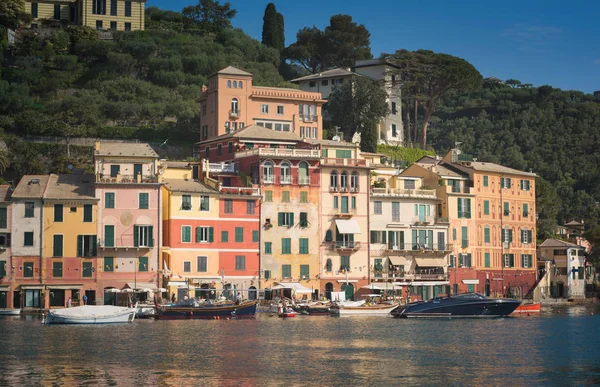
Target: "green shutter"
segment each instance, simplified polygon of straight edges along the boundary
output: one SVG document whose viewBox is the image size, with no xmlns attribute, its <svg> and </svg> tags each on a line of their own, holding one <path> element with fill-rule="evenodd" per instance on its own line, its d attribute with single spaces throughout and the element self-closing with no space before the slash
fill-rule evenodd
<svg viewBox="0 0 600 387">
<path fill-rule="evenodd" d="M 198 226 L 197 226 L 195 230 L 196 230 L 196 235 L 195 239 L 196 243 L 199 243 L 201 241 L 202 227 Z"/>
<path fill-rule="evenodd" d="M 85 204 L 83 208 L 84 212 L 83 221 L 86 222 L 92 222 L 93 220 L 92 209 L 92 205 L 90 204 Z"/>
<path fill-rule="evenodd" d="M 148 264 L 148 258 L 147 256 L 143 256 L 138 258 L 138 271 L 141 272 L 147 272 L 149 271 Z"/>
<path fill-rule="evenodd" d="M 513 230 L 511 229 L 509 229 L 509 242 L 511 242 L 512 244 L 513 240 Z"/>
<path fill-rule="evenodd" d="M 235 242 L 243 242 L 243 228 L 241 227 L 235 227 Z"/>
<path fill-rule="evenodd" d="M 292 212 L 290 213 L 289 214 L 290 223 L 289 226 L 292 227 L 293 227 L 295 223 L 294 222 L 294 213 Z"/>
<path fill-rule="evenodd" d="M 431 249 L 433 248 L 433 230 L 428 230 L 428 237 L 427 244 L 430 250 Z"/>
<path fill-rule="evenodd" d="M 457 240 L 457 229 L 455 228 L 453 228 L 452 233 L 454 242 L 455 241 Z"/>
<path fill-rule="evenodd" d="M 490 267 L 490 253 L 484 253 L 484 263 L 485 267 Z"/>
<path fill-rule="evenodd" d="M 139 241 L 139 232 L 138 227 L 140 226 L 134 225 L 134 239 L 133 244 L 134 242 L 134 247 L 138 247 Z"/>
<path fill-rule="evenodd" d="M 284 213 L 280 212 L 278 214 L 278 226 L 283 226 L 284 224 Z"/>
<path fill-rule="evenodd" d="M 524 268 L 525 268 L 525 254 L 521 254 L 521 267 Z"/>
<path fill-rule="evenodd" d="M 105 225 L 104 228 L 104 239 L 105 237 L 104 246 L 107 247 L 114 247 L 114 225 Z"/>
<path fill-rule="evenodd" d="M 113 208 L 115 207 L 114 198 L 115 193 L 105 193 L 105 208 Z"/>
<path fill-rule="evenodd" d="M 490 229 L 491 228 L 487 227 L 485 228 L 484 229 L 484 242 L 486 243 L 490 243 Z"/>
<path fill-rule="evenodd" d="M 459 218 L 463 218 L 463 199 L 459 198 L 457 200 L 457 206 L 458 212 L 457 217 Z"/>
<path fill-rule="evenodd" d="M 139 208 L 142 209 L 148 209 L 149 207 L 149 198 L 148 193 L 139 193 Z"/>
<path fill-rule="evenodd" d="M 510 262 L 510 267 L 514 267 L 514 254 L 509 254 Z"/>
<path fill-rule="evenodd" d="M 454 255 L 450 255 L 449 258 L 449 267 L 455 267 L 455 257 Z"/>
<path fill-rule="evenodd" d="M 466 258 L 467 258 L 466 266 L 470 268 L 472 267 L 472 257 L 471 253 L 468 253 Z"/>
<path fill-rule="evenodd" d="M 264 246 L 265 254 L 272 254 L 272 242 L 265 242 Z"/>
<path fill-rule="evenodd" d="M 113 272 L 114 270 L 114 257 L 104 257 L 104 269 L 102 269 L 106 272 Z"/>
<path fill-rule="evenodd" d="M 83 257 L 83 235 L 78 235 L 77 238 L 77 256 L 79 257 Z"/>
<path fill-rule="evenodd" d="M 97 237 L 98 236 L 95 235 L 91 236 L 92 250 L 92 257 L 96 257 L 97 255 Z"/>
<path fill-rule="evenodd" d="M 338 202 L 338 197 L 336 196 L 334 196 L 334 209 L 337 209 L 339 207 Z"/>
<path fill-rule="evenodd" d="M 61 204 L 55 204 L 54 207 L 54 222 L 63 222 L 63 205 Z M 6 228 L 6 226 L 2 227 L 1 222 L 1 218 L 0 221 L 0 228 Z"/>
<path fill-rule="evenodd" d="M 252 233 L 252 242 L 256 243 L 259 242 L 259 234 L 258 230 L 253 230 Z"/>
<path fill-rule="evenodd" d="M 528 217 L 529 213 L 528 206 L 528 204 L 523 204 L 523 215 L 524 217 Z"/>
<path fill-rule="evenodd" d="M 471 218 L 471 200 L 472 199 L 468 198 L 466 200 L 465 198 L 466 204 L 466 218 Z"/>
<path fill-rule="evenodd" d="M 488 200 L 484 200 L 484 215 L 489 215 L 489 202 Z"/>
<path fill-rule="evenodd" d="M 308 254 L 309 247 L 308 246 L 308 239 L 306 238 L 300 238 L 299 241 L 299 253 L 302 254 Z"/>
<path fill-rule="evenodd" d="M 208 242 L 214 242 L 214 229 L 213 227 L 209 227 L 208 230 Z"/>
<path fill-rule="evenodd" d="M 221 238 L 222 242 L 228 242 L 228 231 L 222 231 L 221 234 Z"/>
<path fill-rule="evenodd" d="M 370 231 L 370 243 L 377 243 L 376 237 L 377 233 L 376 231 Z"/>
<path fill-rule="evenodd" d="M 504 214 L 502 215 L 507 216 L 508 216 L 510 212 L 509 208 L 509 204 L 508 202 L 504 202 L 503 206 L 504 206 L 503 208 Z"/>
<path fill-rule="evenodd" d="M 462 240 L 462 247 L 464 248 L 468 247 L 468 227 L 464 227 L 463 225 L 461 232 Z"/>
<path fill-rule="evenodd" d="M 305 212 L 301 212 L 300 215 L 300 226 L 302 227 L 306 227 L 308 226 L 308 222 L 307 215 L 309 215 Z"/>
<path fill-rule="evenodd" d="M 388 249 L 393 249 L 394 243 L 394 239 L 395 235 L 393 231 L 388 231 Z"/>
<path fill-rule="evenodd" d="M 341 199 L 341 212 L 344 213 L 348 213 L 348 197 L 346 196 L 342 196 Z"/>
<path fill-rule="evenodd" d="M 404 242 L 405 244 L 404 236 L 404 231 L 400 231 L 399 236 L 399 247 L 402 249 L 404 249 Z"/>
<path fill-rule="evenodd" d="M 483 186 L 486 187 L 488 186 L 488 176 L 483 176 Z"/>
<path fill-rule="evenodd" d="M 63 235 L 54 235 L 53 238 L 53 257 L 62 257 L 63 255 Z"/>
<path fill-rule="evenodd" d="M 0 207 L 0 228 L 7 228 L 7 209 L 6 207 L 2 207 L 1 209 Z"/>
<path fill-rule="evenodd" d="M 412 230 L 412 243 L 413 249 L 415 245 L 418 244 L 418 231 L 416 230 Z"/>
<path fill-rule="evenodd" d="M 532 230 L 527 230 L 527 236 L 529 243 L 533 243 L 533 239 L 532 234 L 533 236 Z"/>
</svg>

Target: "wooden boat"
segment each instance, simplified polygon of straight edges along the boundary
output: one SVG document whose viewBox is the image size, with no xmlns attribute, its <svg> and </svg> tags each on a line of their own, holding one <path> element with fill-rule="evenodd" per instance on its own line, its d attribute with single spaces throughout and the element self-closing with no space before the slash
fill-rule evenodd
<svg viewBox="0 0 600 387">
<path fill-rule="evenodd" d="M 284 318 L 295 317 L 296 317 L 297 314 L 295 310 L 294 310 L 290 307 L 285 308 L 281 307 L 280 308 L 278 312 L 278 317 Z"/>
<path fill-rule="evenodd" d="M 537 302 L 539 303 L 532 303 L 522 304 L 516 308 L 513 312 L 513 314 L 523 314 L 536 313 L 540 313 L 541 311 L 541 303 Z"/>
<path fill-rule="evenodd" d="M 125 323 L 133 321 L 135 317 L 136 308 L 131 308 L 108 305 L 97 306 L 87 305 L 82 306 L 60 309 L 49 310 L 44 317 L 41 323 L 48 324 L 96 324 L 119 323 Z"/>
<path fill-rule="evenodd" d="M 20 315 L 21 312 L 20 309 L 13 309 L 4 308 L 0 309 L 0 316 L 13 316 Z"/>
<path fill-rule="evenodd" d="M 375 294 L 371 294 L 369 295 L 365 295 L 366 298 L 363 304 L 356 306 L 350 306 L 342 304 L 336 304 L 330 308 L 330 312 L 332 315 L 347 316 L 386 316 L 399 306 L 396 304 L 391 304 L 381 303 L 377 302 L 381 299 L 381 295 Z"/>
<path fill-rule="evenodd" d="M 246 319 L 255 317 L 257 306 L 257 301 L 247 301 L 239 303 L 213 303 L 209 300 L 202 303 L 198 303 L 192 300 L 191 302 L 181 304 L 162 306 L 158 308 L 155 318 L 167 320 L 174 319 Z"/>
</svg>

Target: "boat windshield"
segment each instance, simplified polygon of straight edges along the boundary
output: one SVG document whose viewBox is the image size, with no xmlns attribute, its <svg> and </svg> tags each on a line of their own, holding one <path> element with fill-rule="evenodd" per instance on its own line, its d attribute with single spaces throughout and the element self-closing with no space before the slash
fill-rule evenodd
<svg viewBox="0 0 600 387">
<path fill-rule="evenodd" d="M 470 299 L 487 299 L 487 297 L 479 293 L 465 293 L 467 294 L 462 294 L 454 295 L 453 298 Z"/>
</svg>

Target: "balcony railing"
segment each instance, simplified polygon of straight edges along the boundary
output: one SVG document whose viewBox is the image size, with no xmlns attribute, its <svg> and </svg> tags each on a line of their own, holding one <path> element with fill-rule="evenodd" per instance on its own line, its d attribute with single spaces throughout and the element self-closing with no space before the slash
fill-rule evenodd
<svg viewBox="0 0 600 387">
<path fill-rule="evenodd" d="M 304 122 L 316 122 L 318 116 L 316 115 L 299 115 L 300 120 Z"/>
<path fill-rule="evenodd" d="M 141 245 L 135 246 L 134 244 L 133 237 L 128 237 L 130 238 L 125 237 L 120 240 L 108 241 L 102 239 L 98 239 L 98 247 L 99 247 L 105 250 L 108 249 L 113 249 L 117 250 L 121 249 L 125 250 L 132 249 L 145 249 L 154 247 L 154 239 L 150 239 L 145 243 Z"/>
<path fill-rule="evenodd" d="M 299 177 L 298 180 L 298 184 L 301 185 L 309 185 L 310 181 L 311 180 L 307 177 Z"/>
<path fill-rule="evenodd" d="M 281 157 L 290 158 L 318 159 L 322 156 L 320 150 L 310 149 L 296 149 L 274 148 L 255 148 L 249 150 L 237 152 L 235 155 L 235 158 L 240 158 L 258 155 L 259 156 Z"/>
<path fill-rule="evenodd" d="M 226 172 L 235 173 L 237 169 L 237 163 L 209 163 L 208 166 L 208 170 L 209 172 L 218 173 L 222 173 Z"/>
<path fill-rule="evenodd" d="M 350 217 L 356 214 L 357 210 L 356 208 L 350 208 L 344 209 L 337 207 L 339 208 L 333 209 L 333 215 L 339 217 Z"/>
<path fill-rule="evenodd" d="M 230 110 L 229 112 L 229 116 L 232 118 L 238 118 L 240 115 L 240 110 L 238 109 L 234 110 Z"/>
<path fill-rule="evenodd" d="M 292 184 L 292 177 L 290 176 L 280 176 L 279 179 L 279 183 L 282 184 Z"/>
<path fill-rule="evenodd" d="M 156 184 L 159 183 L 159 178 L 156 176 L 146 176 L 138 175 L 137 178 L 132 175 L 122 175 L 118 174 L 116 177 L 106 176 L 97 173 L 96 178 L 96 183 L 116 183 L 129 184 L 148 183 L 152 183 Z"/>
<path fill-rule="evenodd" d="M 357 241 L 337 241 L 331 243 L 331 248 L 335 250 L 348 250 L 355 251 L 361 248 L 361 242 Z"/>
<path fill-rule="evenodd" d="M 382 197 L 386 196 L 395 197 L 404 197 L 425 198 L 429 198 L 433 199 L 437 198 L 435 190 L 421 189 L 406 189 L 384 188 L 371 188 L 371 195 L 377 197 Z"/>
<path fill-rule="evenodd" d="M 417 244 L 401 243 L 397 245 L 388 245 L 386 250 L 389 254 L 389 252 L 415 252 L 419 251 L 424 252 L 447 252 L 452 251 L 453 245 L 451 244 L 440 244 L 436 243 L 432 244 Z"/>
<path fill-rule="evenodd" d="M 220 193 L 222 194 L 233 195 L 238 195 L 259 196 L 260 194 L 260 190 L 259 188 L 237 187 L 221 187 L 220 189 Z"/>
<path fill-rule="evenodd" d="M 341 158 L 321 158 L 321 164 L 329 166 L 338 166 L 361 167 L 365 167 L 371 164 L 366 160 L 361 159 Z"/>
</svg>

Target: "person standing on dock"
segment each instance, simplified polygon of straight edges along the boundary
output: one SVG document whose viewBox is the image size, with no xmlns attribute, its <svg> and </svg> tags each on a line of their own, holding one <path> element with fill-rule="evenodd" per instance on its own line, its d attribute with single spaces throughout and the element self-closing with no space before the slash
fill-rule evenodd
<svg viewBox="0 0 600 387">
<path fill-rule="evenodd" d="M 70 308 L 72 305 L 72 300 L 70 296 L 67 301 L 67 308 Z"/>
<path fill-rule="evenodd" d="M 84 294 L 82 299 L 85 306 L 86 305 L 87 305 L 88 298 L 87 295 Z"/>
</svg>

